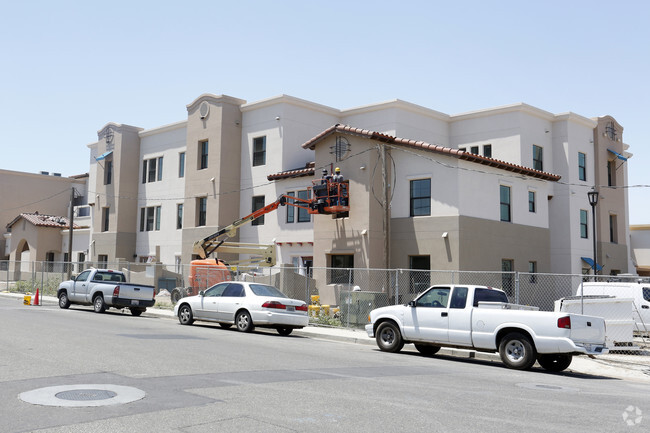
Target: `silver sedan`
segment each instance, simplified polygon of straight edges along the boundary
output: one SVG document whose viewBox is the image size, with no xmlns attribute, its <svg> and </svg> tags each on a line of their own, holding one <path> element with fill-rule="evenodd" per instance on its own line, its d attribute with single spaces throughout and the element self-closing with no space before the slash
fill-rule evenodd
<svg viewBox="0 0 650 433">
<path fill-rule="evenodd" d="M 217 322 L 224 328 L 230 328 L 233 324 L 241 332 L 252 332 L 256 326 L 276 329 L 280 335 L 289 335 L 293 329 L 298 329 L 308 325 L 309 320 L 307 304 L 303 301 L 289 298 L 273 286 L 258 283 L 229 281 L 214 285 L 205 291 L 201 291 L 198 295 L 183 298 L 176 304 L 174 312 L 182 325 L 190 325 L 196 320 Z"/>
</svg>

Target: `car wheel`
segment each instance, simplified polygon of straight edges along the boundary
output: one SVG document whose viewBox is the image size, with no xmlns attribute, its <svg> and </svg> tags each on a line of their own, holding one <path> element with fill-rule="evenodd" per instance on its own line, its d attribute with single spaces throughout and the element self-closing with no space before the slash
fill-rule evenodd
<svg viewBox="0 0 650 433">
<path fill-rule="evenodd" d="M 105 312 L 106 308 L 106 303 L 105 305 L 104 299 L 102 295 L 98 295 L 94 298 L 93 303 L 93 307 L 95 312 L 97 313 L 101 313 Z"/>
<path fill-rule="evenodd" d="M 59 294 L 59 306 L 61 309 L 65 309 L 69 308 L 70 304 L 70 302 L 68 296 L 67 297 L 67 292 L 64 291 Z"/>
<path fill-rule="evenodd" d="M 518 332 L 514 332 L 506 335 L 501 341 L 499 347 L 499 352 L 502 362 L 509 368 L 520 370 L 526 370 L 531 368 L 535 362 L 536 357 L 535 350 L 532 343 L 528 337 Z"/>
<path fill-rule="evenodd" d="M 378 328 L 376 338 L 377 346 L 383 351 L 397 353 L 403 348 L 404 344 L 399 328 L 394 322 L 383 322 Z"/>
<path fill-rule="evenodd" d="M 254 326 L 250 314 L 246 311 L 242 311 L 237 314 L 236 319 L 236 324 L 238 331 L 244 332 L 248 333 L 254 331 Z"/>
<path fill-rule="evenodd" d="M 292 328 L 277 328 L 277 331 L 279 335 L 283 336 L 287 336 L 291 334 L 293 330 Z"/>
<path fill-rule="evenodd" d="M 228 323 L 219 323 L 220 327 L 224 329 L 230 329 L 232 326 L 232 324 Z"/>
<path fill-rule="evenodd" d="M 146 310 L 144 309 L 130 308 L 130 311 L 133 316 L 139 316 Z"/>
<path fill-rule="evenodd" d="M 189 305 L 185 304 L 180 307 L 178 311 L 178 315 L 179 321 L 182 325 L 190 325 L 194 322 L 193 315 L 191 308 Z"/>
<path fill-rule="evenodd" d="M 537 360 L 541 367 L 548 371 L 553 372 L 559 372 L 564 370 L 569 367 L 572 361 L 572 355 L 560 354 L 547 354 L 543 355 L 539 355 Z"/>
<path fill-rule="evenodd" d="M 431 356 L 439 352 L 440 348 L 440 346 L 429 345 L 421 344 L 415 344 L 415 347 L 422 355 L 427 356 Z"/>
</svg>

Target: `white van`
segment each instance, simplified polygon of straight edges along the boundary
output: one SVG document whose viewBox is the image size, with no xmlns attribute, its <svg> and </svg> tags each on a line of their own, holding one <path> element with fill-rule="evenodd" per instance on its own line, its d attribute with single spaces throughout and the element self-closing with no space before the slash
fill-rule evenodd
<svg viewBox="0 0 650 433">
<path fill-rule="evenodd" d="M 604 295 L 613 296 L 619 298 L 630 298 L 634 300 L 633 313 L 633 318 L 636 324 L 636 330 L 646 332 L 650 332 L 650 283 L 622 282 L 583 282 L 577 289 L 576 295 L 580 296 L 584 292 L 584 296 L 597 295 Z"/>
</svg>

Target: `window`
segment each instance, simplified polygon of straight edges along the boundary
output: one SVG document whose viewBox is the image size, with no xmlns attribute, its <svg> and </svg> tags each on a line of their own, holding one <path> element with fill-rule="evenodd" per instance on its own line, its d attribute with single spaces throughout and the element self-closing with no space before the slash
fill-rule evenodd
<svg viewBox="0 0 650 433">
<path fill-rule="evenodd" d="M 531 283 L 535 283 L 537 282 L 536 277 L 537 269 L 537 262 L 533 261 L 529 261 L 528 266 L 529 278 L 529 282 Z"/>
<path fill-rule="evenodd" d="M 161 206 L 154 206 L 150 207 L 145 207 L 141 208 L 140 217 L 140 231 L 147 231 L 160 230 Z"/>
<path fill-rule="evenodd" d="M 179 157 L 178 176 L 180 178 L 184 178 L 185 170 L 185 152 L 181 152 L 180 154 L 179 152 Z"/>
<path fill-rule="evenodd" d="M 588 214 L 587 210 L 580 210 L 580 234 L 581 238 L 586 239 L 588 238 Z"/>
<path fill-rule="evenodd" d="M 177 208 L 176 225 L 177 229 L 182 229 L 183 213 L 183 204 L 177 204 Z"/>
<path fill-rule="evenodd" d="M 607 170 L 608 186 L 616 186 L 616 176 L 615 161 L 608 161 L 607 164 Z"/>
<path fill-rule="evenodd" d="M 478 155 L 479 153 L 479 146 L 471 146 L 470 149 L 470 153 Z"/>
<path fill-rule="evenodd" d="M 618 243 L 617 228 L 617 215 L 613 214 L 609 214 L 609 226 L 610 242 L 615 244 Z"/>
<path fill-rule="evenodd" d="M 311 217 L 307 209 L 299 208 L 298 209 L 298 216 L 297 220 L 299 223 L 302 222 L 309 222 L 311 221 Z M 309 191 L 307 190 L 301 190 L 303 191 L 298 191 L 298 198 L 304 199 L 307 200 L 309 199 Z"/>
<path fill-rule="evenodd" d="M 208 168 L 208 150 L 209 144 L 208 140 L 204 140 L 199 142 L 199 170 Z"/>
<path fill-rule="evenodd" d="M 489 144 L 483 146 L 483 156 L 491 158 L 492 156 L 492 146 Z"/>
<path fill-rule="evenodd" d="M 253 196 L 252 199 L 252 212 L 254 212 L 264 207 L 265 196 Z M 255 226 L 264 225 L 264 215 L 261 215 L 261 216 L 252 221 L 251 225 Z"/>
<path fill-rule="evenodd" d="M 502 259 L 502 289 L 507 295 L 512 296 L 514 293 L 514 277 L 513 273 L 514 269 L 514 261 L 511 259 Z M 475 302 L 476 304 L 476 297 Z"/>
<path fill-rule="evenodd" d="M 466 152 L 466 148 L 464 147 L 459 147 L 458 150 L 464 152 Z"/>
<path fill-rule="evenodd" d="M 262 137 L 258 137 L 253 139 L 253 166 L 265 165 L 266 161 L 266 137 L 264 136 Z"/>
<path fill-rule="evenodd" d="M 103 207 L 102 210 L 102 232 L 105 232 L 109 231 L 109 207 Z"/>
<path fill-rule="evenodd" d="M 511 190 L 509 186 L 500 185 L 500 221 L 511 222 Z"/>
<path fill-rule="evenodd" d="M 468 287 L 456 287 L 453 292 L 450 304 L 450 309 L 464 309 L 466 306 L 467 297 L 468 293 Z"/>
<path fill-rule="evenodd" d="M 430 289 L 416 300 L 416 307 L 435 308 L 446 308 L 448 304 L 449 298 L 450 288 L 436 287 Z"/>
<path fill-rule="evenodd" d="M 528 202 L 529 212 L 533 212 L 532 213 L 536 212 L 536 193 L 533 191 L 529 191 L 528 194 Z"/>
<path fill-rule="evenodd" d="M 108 268 L 108 255 L 103 254 L 99 254 L 98 257 L 98 267 L 101 268 Z"/>
<path fill-rule="evenodd" d="M 113 160 L 106 159 L 105 162 L 104 181 L 104 185 L 110 185 L 112 182 Z"/>
<path fill-rule="evenodd" d="M 642 291 L 643 295 L 643 299 L 648 302 L 650 302 L 650 288 L 646 287 L 643 287 Z"/>
<path fill-rule="evenodd" d="M 222 294 L 222 297 L 244 297 L 245 295 L 245 291 L 243 285 L 235 283 L 230 283 L 225 289 Z"/>
<path fill-rule="evenodd" d="M 197 227 L 206 225 L 207 209 L 207 197 L 197 198 L 197 219 L 196 223 Z"/>
<path fill-rule="evenodd" d="M 422 216 L 431 214 L 431 179 L 410 180 L 410 216 Z"/>
<path fill-rule="evenodd" d="M 289 223 L 294 223 L 295 217 L 295 207 L 287 204 L 286 209 L 286 222 Z M 295 192 L 288 192 L 287 195 L 293 197 L 295 196 Z"/>
<path fill-rule="evenodd" d="M 354 282 L 354 274 L 350 270 L 354 268 L 354 255 L 330 255 L 330 263 L 329 276 L 327 284 L 346 284 Z"/>
<path fill-rule="evenodd" d="M 579 180 L 584 181 L 586 181 L 586 154 L 579 152 L 578 155 L 578 170 Z"/>
<path fill-rule="evenodd" d="M 158 168 L 157 177 L 157 181 L 161 181 L 162 180 L 163 166 L 163 157 L 159 157 L 158 160 Z"/>
<path fill-rule="evenodd" d="M 500 302 L 507 303 L 508 299 L 506 295 L 502 292 L 496 290 L 476 288 L 475 290 L 474 297 L 473 306 L 478 307 L 480 302 Z"/>
<path fill-rule="evenodd" d="M 143 160 L 143 169 L 142 183 L 153 182 L 162 180 L 162 169 L 163 157 L 160 157 L 147 160 Z"/>
<path fill-rule="evenodd" d="M 543 171 L 543 148 L 539 146 L 535 145 L 533 145 L 533 169 L 541 171 Z"/>
</svg>

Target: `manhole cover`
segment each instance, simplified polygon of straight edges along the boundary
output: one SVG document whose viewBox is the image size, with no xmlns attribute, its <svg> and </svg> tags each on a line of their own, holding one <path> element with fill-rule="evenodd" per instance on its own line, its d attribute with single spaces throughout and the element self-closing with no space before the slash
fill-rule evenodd
<svg viewBox="0 0 650 433">
<path fill-rule="evenodd" d="M 22 401 L 36 405 L 70 407 L 91 407 L 124 404 L 139 400 L 145 397 L 145 392 L 139 389 L 131 387 L 106 384 L 86 384 L 84 385 L 77 385 L 57 386 L 42 388 L 22 393 L 18 396 Z"/>
<path fill-rule="evenodd" d="M 55 394 L 55 397 L 60 399 L 78 401 L 83 401 L 100 400 L 109 399 L 117 396 L 117 393 L 107 390 L 87 389 L 82 390 L 77 390 L 65 391 Z"/>
</svg>

